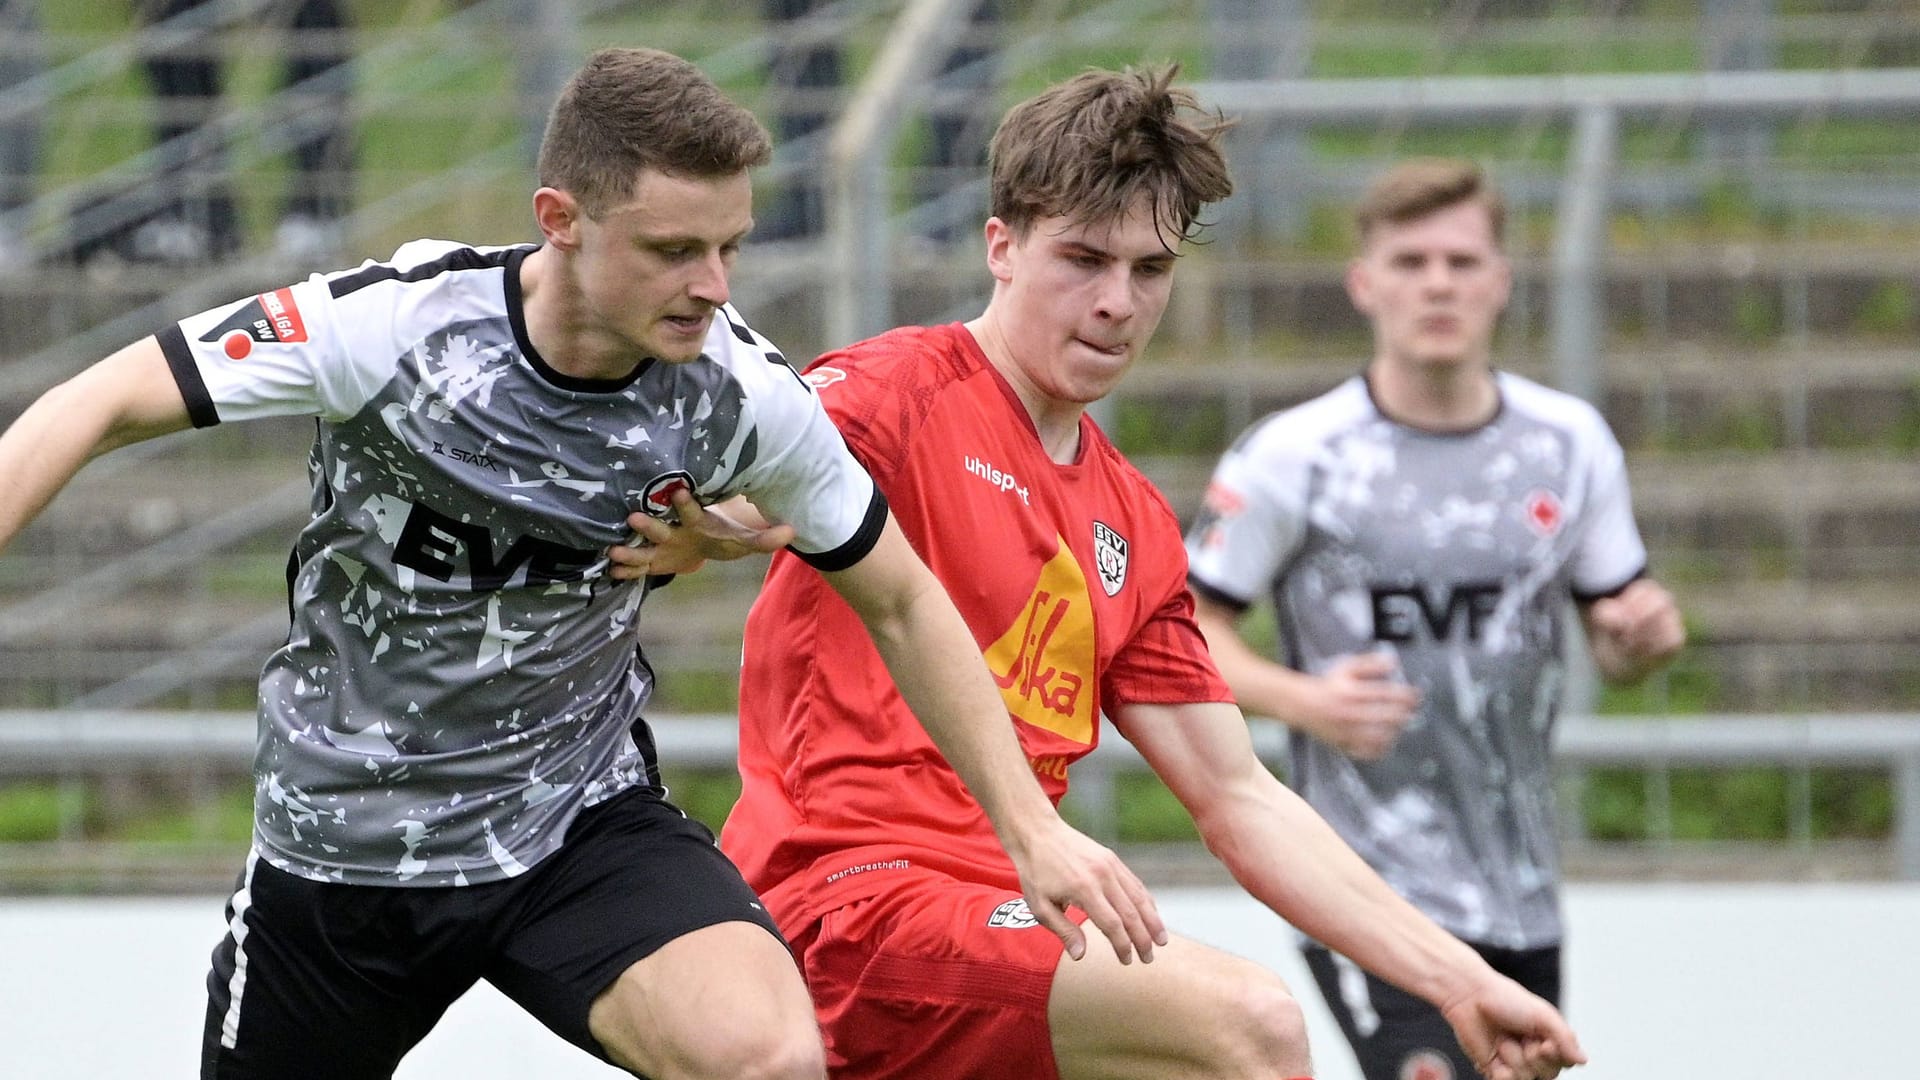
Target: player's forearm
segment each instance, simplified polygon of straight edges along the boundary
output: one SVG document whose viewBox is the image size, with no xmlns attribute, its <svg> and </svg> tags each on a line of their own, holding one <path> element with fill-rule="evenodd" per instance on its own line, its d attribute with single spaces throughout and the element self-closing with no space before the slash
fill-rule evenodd
<svg viewBox="0 0 1920 1080">
<path fill-rule="evenodd" d="M 1248 892 L 1302 931 L 1380 977 L 1436 1005 L 1455 1000 L 1488 971 L 1478 955 L 1399 896 L 1338 837 L 1319 815 L 1277 781 L 1223 804 L 1225 808 L 1200 821 L 1203 838 Z"/>
<path fill-rule="evenodd" d="M 1260 655 L 1244 642 L 1234 627 L 1217 616 L 1202 615 L 1198 620 L 1216 665 L 1243 712 L 1251 716 L 1267 716 L 1310 734 L 1320 734 L 1315 728 L 1314 679 Z"/>
<path fill-rule="evenodd" d="M 1015 845 L 1029 824 L 1055 817 L 1055 810 L 1035 779 L 970 631 L 930 576 L 928 586 L 905 598 L 894 615 L 869 623 L 869 630 L 902 695 L 927 732 L 987 814 L 1004 844 Z"/>
</svg>

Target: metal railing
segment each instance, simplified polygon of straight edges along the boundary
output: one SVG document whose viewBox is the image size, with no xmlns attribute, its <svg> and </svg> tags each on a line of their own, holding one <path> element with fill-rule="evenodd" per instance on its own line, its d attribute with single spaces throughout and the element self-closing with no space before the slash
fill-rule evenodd
<svg viewBox="0 0 1920 1080">
<path fill-rule="evenodd" d="M 1920 108 L 1920 69 L 1831 71 L 1764 71 L 1602 75 L 1315 79 L 1200 82 L 1193 87 L 1201 101 L 1252 124 L 1362 128 L 1386 123 L 1467 125 L 1492 121 L 1569 122 L 1575 126 L 1558 196 L 1562 226 L 1556 236 L 1549 307 L 1555 322 L 1556 367 L 1563 385 L 1590 393 L 1597 383 L 1603 307 L 1601 268 L 1607 252 L 1606 232 L 1619 150 L 1617 128 L 1621 117 L 1676 117 L 1913 116 Z M 832 220 L 837 260 L 830 303 L 836 340 L 849 340 L 879 332 L 894 323 L 892 284 L 886 268 L 899 221 L 878 209 L 889 204 L 879 185 L 906 112 L 921 105 L 904 74 L 877 67 L 878 78 L 861 88 L 836 135 L 835 192 L 846 211 Z M 954 0 L 922 0 L 926 24 L 936 26 Z M 902 20 L 901 37 L 917 40 L 922 26 Z"/>
<path fill-rule="evenodd" d="M 1898 877 L 1920 881 L 1920 713 L 1751 715 L 1573 717 L 1561 723 L 1555 755 L 1562 772 L 1624 765 L 1656 772 L 1678 766 L 1737 767 L 1764 765 L 1804 768 L 1833 765 L 1886 768 L 1889 772 L 1894 805 L 1890 844 Z M 30 776 L 73 778 L 112 774 L 140 768 L 175 767 L 243 771 L 251 765 L 255 739 L 254 716 L 239 712 L 147 712 L 131 710 L 0 710 L 0 778 Z M 1090 834 L 1111 843 L 1117 836 L 1117 776 L 1147 768 L 1133 745 L 1114 735 L 1074 768 L 1071 797 Z M 737 756 L 737 722 L 723 713 L 656 717 L 650 720 L 663 761 L 671 767 L 730 770 Z M 1287 753 L 1286 728 L 1269 718 L 1250 719 L 1255 750 L 1270 768 L 1283 772 Z"/>
</svg>

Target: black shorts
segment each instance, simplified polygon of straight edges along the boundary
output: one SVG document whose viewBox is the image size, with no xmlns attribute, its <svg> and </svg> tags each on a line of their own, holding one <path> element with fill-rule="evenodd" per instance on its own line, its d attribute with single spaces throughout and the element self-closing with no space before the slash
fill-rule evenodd
<svg viewBox="0 0 1920 1080">
<path fill-rule="evenodd" d="M 1366 1080 L 1472 1080 L 1481 1074 L 1459 1045 L 1451 1027 L 1436 1007 L 1377 978 L 1322 947 L 1310 944 L 1301 949 L 1322 995 L 1349 1042 Z M 1557 1006 L 1561 990 L 1561 947 L 1513 950 L 1469 943 L 1494 969 Z"/>
<path fill-rule="evenodd" d="M 213 955 L 201 1079 L 354 1080 L 390 1077 L 403 1055 L 426 1035 L 449 1005 L 483 978 L 560 1036 L 605 1060 L 587 1025 L 590 1005 L 625 969 L 683 934 L 731 920 L 758 923 L 779 939 L 779 931 L 707 828 L 651 793 L 637 788 L 581 813 L 560 849 L 517 878 L 471 886 L 415 888 L 322 883 L 289 874 L 252 855 L 227 912 L 229 933 Z"/>
</svg>

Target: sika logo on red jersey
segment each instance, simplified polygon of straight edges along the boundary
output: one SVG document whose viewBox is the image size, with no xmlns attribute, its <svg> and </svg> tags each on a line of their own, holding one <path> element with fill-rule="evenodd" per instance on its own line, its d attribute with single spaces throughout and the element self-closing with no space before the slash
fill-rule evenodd
<svg viewBox="0 0 1920 1080">
<path fill-rule="evenodd" d="M 1083 746 L 1092 746 L 1096 721 L 1095 678 L 1097 639 L 1087 578 L 1068 544 L 1056 535 L 1057 553 L 1043 565 L 1029 597 L 1004 633 L 982 651 L 1011 715 L 1023 722 L 1057 734 Z M 1035 760 L 1036 773 L 1061 777 L 1064 767 L 1058 761 Z"/>
<path fill-rule="evenodd" d="M 305 343 L 308 339 L 307 330 L 290 288 L 283 288 L 273 292 L 260 294 L 241 306 L 227 319 L 198 340 L 205 342 L 220 342 L 226 356 L 233 360 L 244 360 L 251 352 L 255 343 Z"/>
</svg>

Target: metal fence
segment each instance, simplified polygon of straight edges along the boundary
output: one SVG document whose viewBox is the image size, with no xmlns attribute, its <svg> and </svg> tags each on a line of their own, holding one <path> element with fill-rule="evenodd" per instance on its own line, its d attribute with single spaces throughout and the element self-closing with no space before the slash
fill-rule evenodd
<svg viewBox="0 0 1920 1080">
<path fill-rule="evenodd" d="M 929 165 L 908 162 L 903 146 L 939 114 L 975 111 L 1083 62 L 1195 57 L 1202 99 L 1242 118 L 1239 196 L 1223 212 L 1218 243 L 1194 255 L 1160 340 L 1104 419 L 1124 440 L 1127 418 L 1210 396 L 1220 433 L 1212 445 L 1127 445 L 1179 505 L 1191 501 L 1210 455 L 1263 408 L 1303 393 L 1322 372 L 1351 368 L 1354 324 L 1338 294 L 1339 254 L 1314 223 L 1385 159 L 1453 144 L 1490 160 L 1518 209 L 1520 280 L 1502 362 L 1612 403 L 1616 428 L 1659 461 L 1635 460 L 1636 496 L 1661 514 L 1650 534 L 1658 568 L 1690 560 L 1708 567 L 1681 587 L 1704 655 L 1745 634 L 1725 668 L 1753 671 L 1755 705 L 1795 714 L 1568 722 L 1560 746 L 1569 777 L 1616 764 L 1646 770 L 1651 785 L 1685 764 L 1885 767 L 1897 806 L 1891 846 L 1906 877 L 1920 865 L 1920 715 L 1828 715 L 1823 709 L 1912 707 L 1920 674 L 1920 622 L 1912 614 L 1920 535 L 1905 525 L 1920 504 L 1910 452 L 1853 451 L 1847 437 L 1897 425 L 1920 369 L 1912 355 L 1920 240 L 1920 142 L 1904 136 L 1850 155 L 1845 123 L 1913 129 L 1920 114 L 1920 70 L 1908 68 L 1530 76 L 1316 77 L 1301 51 L 1375 48 L 1380 27 L 1320 29 L 1303 45 L 1299 3 L 1211 5 L 1257 13 L 1262 56 L 1293 56 L 1259 79 L 1214 62 L 1199 4 L 1146 1 L 1047 4 L 1002 25 L 992 92 L 977 91 L 978 70 L 942 70 L 972 0 L 848 1 L 823 7 L 818 31 L 858 37 L 863 56 L 837 127 L 783 144 L 771 173 L 780 183 L 817 176 L 833 196 L 826 233 L 763 245 L 744 260 L 739 292 L 795 354 L 897 322 L 967 315 L 984 298 L 985 276 L 964 233 L 928 241 L 985 209 L 979 169 L 946 167 L 938 199 L 919 198 Z M 257 500 L 244 495 L 126 562 L 52 542 L 55 572 L 0 577 L 0 669 L 28 667 L 27 641 L 77 630 L 57 659 L 60 710 L 0 713 L 0 775 L 85 776 L 156 761 L 244 768 L 252 724 L 238 714 L 95 712 L 97 706 L 144 706 L 220 668 L 248 667 L 285 618 L 273 594 L 179 652 L 122 657 L 79 631 L 139 577 L 196 582 L 212 572 L 195 550 L 285 537 L 298 492 L 263 484 Z M 538 113 L 553 76 L 552 56 L 589 40 L 638 38 L 645 5 L 488 0 L 368 43 L 355 60 L 353 116 L 364 127 L 412 111 L 449 123 L 477 111 L 521 119 Z M 365 177 L 350 232 L 370 244 L 425 222 L 500 229 L 496 209 L 524 188 L 524 135 L 509 122 L 447 171 Z M 112 306 L 110 317 L 0 366 L 0 394 L 17 399 L 152 326 L 287 269 L 271 252 L 259 252 Z M 248 141 L 299 103 L 292 98 L 236 107 L 181 143 L 120 167 L 131 178 L 215 140 L 245 169 L 268 153 Z M 477 99 L 461 88 L 468 71 L 433 46 L 459 34 L 476 57 L 514 37 L 546 43 L 512 90 Z M 1763 443 L 1689 457 L 1666 454 L 1673 442 L 1716 421 L 1717 395 L 1766 392 Z M 0 122 L 72 94 L 128 62 L 128 45 L 117 42 L 72 60 L 0 102 Z M 1137 764 L 1116 744 L 1082 767 L 1075 783 L 1096 830 L 1113 829 L 1116 778 Z M 725 82 L 761 78 L 776 42 L 748 32 L 715 49 L 685 48 Z M 730 722 L 662 721 L 662 745 L 719 769 L 732 759 Z M 11 222 L 47 239 L 89 185 L 62 177 Z M 63 307 L 87 280 L 39 272 L 0 277 L 34 306 Z M 133 454 L 175 455 L 170 442 L 119 454 L 83 474 L 69 500 L 113 467 L 144 477 Z M 1856 22 L 1775 21 L 1804 40 L 1854 41 Z M 737 656 L 736 625 L 683 648 L 712 655 L 716 679 Z M 1834 699 L 1861 670 L 1876 672 L 1878 706 Z M 1518 23 L 1485 28 L 1484 39 L 1538 45 Z M 1653 20 L 1635 41 L 1657 46 L 1683 23 Z M 1279 763 L 1278 730 L 1256 726 L 1262 755 Z M 1896 627 L 1868 641 L 1846 635 L 1875 619 Z M 1808 818 L 1808 784 L 1795 784 L 1793 821 Z M 1905 12 L 1879 20 L 1895 32 L 1916 25 Z M 17 548 L 0 571 L 36 564 Z M 1450 25 L 1440 37 L 1455 43 L 1476 36 Z M 1145 425 L 1161 440 L 1178 425 Z"/>
<path fill-rule="evenodd" d="M 1556 752 L 1561 771 L 1576 781 L 1586 770 L 1613 765 L 1632 766 L 1656 777 L 1676 767 L 1741 768 L 1758 764 L 1803 770 L 1824 764 L 1887 769 L 1894 798 L 1893 824 L 1886 842 L 1898 878 L 1920 881 L 1920 714 L 1810 716 L 1576 717 L 1564 722 L 1558 734 Z M 255 742 L 254 718 L 248 713 L 107 710 L 0 711 L 0 778 L 55 777 L 70 780 L 164 767 L 243 772 L 251 763 Z M 1126 740 L 1111 736 L 1074 768 L 1070 799 L 1090 834 L 1111 843 L 1119 838 L 1118 776 L 1146 769 L 1146 763 Z M 731 771 L 736 760 L 738 729 L 732 716 L 711 715 L 659 716 L 649 720 L 664 763 L 671 767 Z M 1286 731 L 1278 722 L 1258 717 L 1250 721 L 1256 753 L 1276 773 L 1286 769 Z M 1578 813 L 1562 816 L 1574 842 L 1584 842 Z M 1806 816 L 1804 784 L 1794 814 Z M 1792 842 L 1812 844 L 1804 835 Z"/>
</svg>

